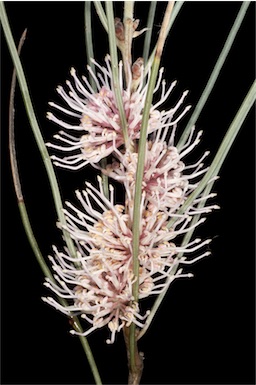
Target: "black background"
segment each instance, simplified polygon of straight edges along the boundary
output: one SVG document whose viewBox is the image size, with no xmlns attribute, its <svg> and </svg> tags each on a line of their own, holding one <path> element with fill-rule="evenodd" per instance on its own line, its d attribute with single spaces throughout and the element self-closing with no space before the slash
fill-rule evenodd
<svg viewBox="0 0 256 385">
<path fill-rule="evenodd" d="M 210 215 L 206 223 L 197 232 L 203 238 L 214 238 L 211 247 L 212 255 L 191 268 L 195 278 L 174 282 L 153 324 L 141 341 L 140 348 L 145 354 L 145 367 L 141 384 L 202 384 L 254 384 L 254 137 L 254 112 L 252 108 L 226 160 L 214 189 L 218 194 L 216 201 L 222 209 Z M 65 317 L 43 303 L 41 297 L 49 294 L 42 284 L 44 279 L 28 243 L 21 223 L 13 189 L 8 156 L 7 115 L 12 63 L 2 34 L 2 210 L 2 384 L 28 384 L 32 383 L 85 384 L 94 382 L 78 339 L 68 333 L 70 328 Z M 55 88 L 59 84 L 63 84 L 69 75 L 69 70 L 73 65 L 80 74 L 85 72 L 86 60 L 84 38 L 84 2 L 6 2 L 6 7 L 14 37 L 18 41 L 24 29 L 29 28 L 22 54 L 22 61 L 34 105 L 44 138 L 48 142 L 58 128 L 45 119 L 48 100 L 59 101 Z M 178 79 L 177 92 L 170 98 L 169 107 L 183 90 L 190 89 L 186 104 L 195 105 L 205 85 L 241 4 L 240 2 L 185 2 L 166 44 L 163 60 L 167 82 Z M 213 91 L 197 123 L 197 128 L 205 130 L 200 151 L 211 150 L 210 162 L 254 78 L 254 24 L 255 4 L 252 3 Z M 44 255 L 50 254 L 52 243 L 61 246 L 60 234 L 55 226 L 56 218 L 46 174 L 25 114 L 19 91 L 16 93 L 16 128 L 17 150 L 24 195 L 36 237 Z M 100 330 L 88 337 L 104 383 L 109 384 L 125 383 L 127 375 L 125 350 L 121 332 L 114 345 L 109 346 L 104 342 L 108 336 L 108 330 Z M 89 168 L 79 172 L 56 170 L 63 198 L 74 200 L 74 189 L 83 187 L 84 179 L 93 179 L 94 171 Z M 93 31 L 96 59 L 101 62 L 108 51 L 106 34 L 94 14 Z M 149 2 L 138 2 L 135 17 L 141 20 L 141 27 L 145 27 Z M 156 39 L 166 2 L 158 2 L 154 35 Z M 142 55 L 143 37 L 138 37 L 134 44 L 134 59 Z M 116 16 L 122 17 L 122 1 L 116 5 Z M 187 122 L 186 117 L 180 128 Z"/>
</svg>

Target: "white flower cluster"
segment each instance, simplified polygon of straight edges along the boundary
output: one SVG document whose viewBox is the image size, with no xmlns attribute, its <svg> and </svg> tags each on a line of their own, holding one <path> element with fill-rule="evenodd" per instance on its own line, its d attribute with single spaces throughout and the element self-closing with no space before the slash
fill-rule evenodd
<svg viewBox="0 0 256 385">
<path fill-rule="evenodd" d="M 79 208 L 68 202 L 65 212 L 68 230 L 76 245 L 77 256 L 71 256 L 66 247 L 65 252 L 61 252 L 54 246 L 54 257 L 50 257 L 55 274 L 56 284 L 47 279 L 46 285 L 59 297 L 67 299 L 71 305 L 64 307 L 55 299 L 48 297 L 44 300 L 67 315 L 79 314 L 92 325 L 82 335 L 87 335 L 95 329 L 108 325 L 112 337 L 106 342 L 113 343 L 117 332 L 134 322 L 141 329 L 149 312 L 145 314 L 140 313 L 139 303 L 135 302 L 132 292 L 133 283 L 139 279 L 139 299 L 161 293 L 176 278 L 193 276 L 185 273 L 177 265 L 189 264 L 208 255 L 208 251 L 200 251 L 209 241 L 194 240 L 180 247 L 176 243 L 177 236 L 185 234 L 205 220 L 201 219 L 194 225 L 189 224 L 195 214 L 208 212 L 215 208 L 214 205 L 198 209 L 197 203 L 212 196 L 197 198 L 183 213 L 179 209 L 197 186 L 200 178 L 206 171 L 202 164 L 207 152 L 193 165 L 185 165 L 184 158 L 199 142 L 201 133 L 195 134 L 193 128 L 185 145 L 178 151 L 174 144 L 176 125 L 190 107 L 183 108 L 179 113 L 188 92 L 184 92 L 177 104 L 169 111 L 160 111 L 159 107 L 166 101 L 175 85 L 175 81 L 167 90 L 161 69 L 154 92 L 160 93 L 160 99 L 151 107 L 147 133 L 146 153 L 142 187 L 140 214 L 139 277 L 133 275 L 133 236 L 132 231 L 135 185 L 138 155 L 137 149 L 148 82 L 143 75 L 143 67 L 141 67 L 141 76 L 136 89 L 132 87 L 132 72 L 126 89 L 123 88 L 122 67 L 120 62 L 119 77 L 130 144 L 129 148 L 125 148 L 120 116 L 114 95 L 110 59 L 107 55 L 106 66 L 102 67 L 94 62 L 99 71 L 97 76 L 88 68 L 97 85 L 98 92 L 94 92 L 86 78 L 79 79 L 72 68 L 73 83 L 67 82 L 69 93 L 59 86 L 58 91 L 69 107 L 65 108 L 54 103 L 49 104 L 70 117 L 74 122 L 66 123 L 51 113 L 47 114 L 50 119 L 65 129 L 55 136 L 59 144 L 48 144 L 48 146 L 68 155 L 63 157 L 52 155 L 55 165 L 74 170 L 90 164 L 111 178 L 121 183 L 124 187 L 126 199 L 123 205 L 116 205 L 114 197 L 114 188 L 109 185 L 110 199 L 106 198 L 103 192 L 102 179 L 98 177 L 99 184 L 98 189 L 86 181 L 86 190 L 77 193 Z M 107 165 L 103 170 L 99 162 L 104 158 L 108 159 Z M 187 259 L 188 254 L 199 251 L 193 259 Z M 170 219 L 175 220 L 171 228 L 168 224 Z"/>
</svg>

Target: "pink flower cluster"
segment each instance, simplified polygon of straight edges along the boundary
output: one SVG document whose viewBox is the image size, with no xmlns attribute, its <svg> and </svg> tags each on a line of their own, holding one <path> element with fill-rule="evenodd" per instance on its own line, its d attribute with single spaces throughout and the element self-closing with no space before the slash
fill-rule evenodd
<svg viewBox="0 0 256 385">
<path fill-rule="evenodd" d="M 143 73 L 135 91 L 132 86 L 132 73 L 126 89 L 123 89 L 122 64 L 120 63 L 119 76 L 125 114 L 131 146 L 126 149 L 122 132 L 119 112 L 115 99 L 110 61 L 107 56 L 106 66 L 102 67 L 95 63 L 100 72 L 96 75 L 88 68 L 97 85 L 98 92 L 94 92 L 85 76 L 80 80 L 72 68 L 73 83 L 67 82 L 69 93 L 59 86 L 58 91 L 69 107 L 64 108 L 54 103 L 49 104 L 72 118 L 73 122 L 67 123 L 48 113 L 50 119 L 65 129 L 54 137 L 61 143 L 47 145 L 69 155 L 62 157 L 52 155 L 55 164 L 68 169 L 79 169 L 90 163 L 97 169 L 123 185 L 126 199 L 123 206 L 115 203 L 113 186 L 109 185 L 110 198 L 105 198 L 102 181 L 98 176 L 98 189 L 86 181 L 86 190 L 76 192 L 79 206 L 68 203 L 65 212 L 68 230 L 76 245 L 77 255 L 72 257 L 67 248 L 62 253 L 54 246 L 54 257 L 50 257 L 55 275 L 55 283 L 47 280 L 46 285 L 59 297 L 67 299 L 71 305 L 64 307 L 55 299 L 48 297 L 44 300 L 67 315 L 80 314 L 91 326 L 82 334 L 87 335 L 98 328 L 108 325 L 112 336 L 106 341 L 113 344 L 116 333 L 133 322 L 142 329 L 149 312 L 141 314 L 139 303 L 135 302 L 132 292 L 133 283 L 139 279 L 139 299 L 158 294 L 167 288 L 174 279 L 181 277 L 191 277 L 191 273 L 185 273 L 178 265 L 190 264 L 210 253 L 201 250 L 209 241 L 194 240 L 185 245 L 177 244 L 177 237 L 185 234 L 203 222 L 205 218 L 200 219 L 196 224 L 190 225 L 194 215 L 208 212 L 217 206 L 198 207 L 198 202 L 208 199 L 212 194 L 205 197 L 198 198 L 182 213 L 180 208 L 197 186 L 201 175 L 205 173 L 202 162 L 207 152 L 193 165 L 185 165 L 184 157 L 193 150 L 200 140 L 201 133 L 195 134 L 193 128 L 185 145 L 179 150 L 174 146 L 176 125 L 190 107 L 185 108 L 179 112 L 187 93 L 185 91 L 175 106 L 166 112 L 158 109 L 168 98 L 175 84 L 166 89 L 161 70 L 154 92 L 160 92 L 160 99 L 151 107 L 149 119 L 140 213 L 139 277 L 133 275 L 133 238 L 132 229 L 134 196 L 138 154 L 137 150 L 143 111 L 148 84 Z M 99 162 L 104 158 L 108 159 L 107 165 L 103 170 Z M 187 256 L 195 252 L 196 256 L 187 259 Z M 169 224 L 171 218 L 174 222 L 170 228 Z"/>
</svg>

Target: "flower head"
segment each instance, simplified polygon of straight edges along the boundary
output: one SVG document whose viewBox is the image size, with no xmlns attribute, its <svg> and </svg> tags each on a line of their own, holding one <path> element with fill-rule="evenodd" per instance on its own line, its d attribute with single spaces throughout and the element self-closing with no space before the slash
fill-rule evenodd
<svg viewBox="0 0 256 385">
<path fill-rule="evenodd" d="M 55 274 L 56 284 L 47 279 L 46 285 L 60 297 L 66 298 L 70 303 L 69 307 L 64 307 L 51 297 L 44 298 L 44 300 L 67 315 L 72 315 L 73 312 L 81 315 L 92 326 L 82 334 L 87 335 L 96 329 L 107 325 L 111 332 L 111 336 L 107 343 L 114 342 L 116 332 L 120 331 L 124 326 L 128 326 L 133 322 L 140 328 L 144 326 L 143 322 L 150 312 L 141 315 L 139 305 L 135 302 L 132 293 L 132 286 L 135 280 L 132 263 L 132 246 L 131 213 L 128 207 L 114 204 L 113 188 L 110 187 L 111 195 L 110 200 L 106 199 L 102 191 L 101 179 L 99 177 L 99 190 L 90 184 L 86 182 L 87 189 L 76 194 L 82 208 L 78 208 L 70 203 L 66 203 L 68 208 L 65 212 L 68 230 L 75 242 L 77 250 L 77 257 L 72 257 L 66 249 L 64 253 L 53 247 L 54 257 L 50 257 Z M 161 292 L 176 278 L 192 275 L 182 273 L 182 269 L 177 270 L 178 263 L 190 263 L 183 258 L 177 262 L 176 256 L 180 251 L 187 253 L 198 250 L 210 241 L 201 242 L 197 239 L 183 247 L 178 247 L 174 242 L 176 236 L 190 230 L 188 216 L 183 217 L 171 230 L 167 226 L 167 214 L 158 210 L 154 205 L 148 203 L 146 206 L 142 205 L 139 255 L 138 255 L 140 267 L 139 276 L 139 298 L 141 299 Z M 197 259 L 209 254 L 207 252 L 198 256 Z"/>
<path fill-rule="evenodd" d="M 145 162 L 143 174 L 142 189 L 145 192 L 146 200 L 156 206 L 158 210 L 168 212 L 169 216 L 176 212 L 182 205 L 190 194 L 194 191 L 198 184 L 194 182 L 203 174 L 207 171 L 207 168 L 203 168 L 203 160 L 209 153 L 207 150 L 195 164 L 185 165 L 184 157 L 194 149 L 200 141 L 202 132 L 198 132 L 194 139 L 194 127 L 192 130 L 188 140 L 183 147 L 179 150 L 174 146 L 175 126 L 168 134 L 170 139 L 166 140 L 167 132 L 165 125 L 152 135 L 150 139 L 146 142 L 146 149 Z M 138 153 L 125 149 L 127 150 L 116 151 L 115 161 L 107 165 L 106 169 L 100 169 L 103 173 L 123 184 L 130 204 L 132 206 L 135 189 Z"/>
<path fill-rule="evenodd" d="M 88 65 L 88 69 L 98 87 L 96 93 L 91 87 L 86 77 L 79 78 L 72 67 L 71 72 L 73 82 L 67 81 L 68 93 L 61 86 L 56 89 L 67 105 L 67 109 L 53 102 L 48 104 L 71 118 L 71 123 L 64 122 L 51 113 L 48 113 L 48 118 L 63 128 L 55 137 L 61 144 L 47 143 L 48 146 L 68 155 L 63 157 L 51 156 L 55 164 L 68 169 L 78 169 L 88 164 L 96 165 L 101 159 L 113 153 L 124 144 L 124 140 L 119 112 L 115 98 L 110 60 L 108 55 L 105 60 L 106 66 L 100 66 L 97 62 L 93 62 L 99 70 L 97 77 Z M 125 90 L 123 86 L 122 62 L 119 64 L 119 75 L 121 91 L 129 139 L 133 141 L 139 139 L 142 117 L 148 86 L 149 74 L 144 84 L 145 77 L 142 72 L 138 86 L 135 91 L 133 85 L 133 75 L 130 70 L 130 80 Z M 183 93 L 182 97 L 174 107 L 168 111 L 159 112 L 158 108 L 166 101 L 175 85 L 174 81 L 166 91 L 165 82 L 162 78 L 163 69 L 161 69 L 154 92 L 158 91 L 161 84 L 161 95 L 159 101 L 152 106 L 148 123 L 148 135 L 154 132 L 167 123 L 169 127 L 176 124 L 190 107 L 186 107 L 182 113 L 176 118 L 174 116 L 188 92 Z"/>
</svg>

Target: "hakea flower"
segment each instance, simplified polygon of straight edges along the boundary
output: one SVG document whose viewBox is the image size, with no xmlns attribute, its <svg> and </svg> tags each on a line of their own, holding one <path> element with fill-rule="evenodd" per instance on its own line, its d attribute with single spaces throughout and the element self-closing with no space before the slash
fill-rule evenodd
<svg viewBox="0 0 256 385">
<path fill-rule="evenodd" d="M 80 209 L 68 202 L 65 212 L 67 223 L 66 228 L 75 242 L 78 254 L 75 258 L 70 255 L 67 249 L 63 253 L 53 246 L 54 256 L 50 258 L 55 274 L 56 284 L 47 278 L 46 284 L 57 296 L 67 299 L 70 304 L 66 307 L 62 306 L 58 301 L 50 297 L 44 298 L 45 301 L 68 316 L 72 316 L 72 313 L 79 314 L 92 326 L 81 334 L 85 336 L 95 330 L 107 325 L 111 332 L 111 336 L 107 343 L 114 343 L 116 333 L 133 322 L 142 329 L 149 312 L 141 315 L 139 305 L 135 302 L 132 293 L 132 286 L 135 280 L 132 263 L 132 234 L 131 227 L 132 215 L 128 207 L 114 204 L 114 190 L 110 185 L 110 197 L 109 201 L 104 195 L 101 179 L 99 176 L 99 190 L 90 184 L 86 182 L 86 190 L 76 193 L 82 209 Z M 176 278 L 193 276 L 189 274 L 183 274 L 181 269 L 177 270 L 178 264 L 189 264 L 209 254 L 205 252 L 191 260 L 177 258 L 178 252 L 189 254 L 200 249 L 209 242 L 196 239 L 184 246 L 178 246 L 174 243 L 177 236 L 187 232 L 204 221 L 200 220 L 193 226 L 189 225 L 190 215 L 179 216 L 173 227 L 169 229 L 167 225 L 168 214 L 158 210 L 155 205 L 145 201 L 146 197 L 145 191 L 142 196 L 141 213 L 140 243 L 139 250 L 139 299 L 145 298 L 153 294 L 159 294 Z M 80 334 L 73 330 L 72 334 Z"/>
<path fill-rule="evenodd" d="M 184 157 L 194 149 L 200 141 L 202 131 L 198 132 L 194 140 L 194 126 L 192 129 L 189 138 L 183 147 L 179 150 L 174 146 L 175 128 L 168 132 L 170 126 L 163 124 L 161 128 L 151 136 L 151 139 L 146 142 L 146 150 L 142 189 L 146 194 L 146 199 L 153 204 L 160 210 L 171 213 L 175 213 L 188 197 L 195 189 L 199 185 L 196 181 L 200 176 L 206 172 L 208 168 L 203 168 L 203 160 L 209 153 L 207 150 L 195 164 L 185 165 Z M 116 151 L 115 160 L 104 169 L 100 168 L 103 173 L 116 180 L 124 184 L 129 203 L 132 204 L 135 190 L 136 173 L 137 167 L 138 153 L 127 150 Z M 210 206 L 208 211 L 216 206 Z M 166 139 L 168 133 L 169 139 Z"/>
<path fill-rule="evenodd" d="M 47 143 L 48 146 L 68 155 L 61 157 L 55 155 L 51 156 L 56 165 L 73 170 L 79 169 L 88 164 L 96 165 L 102 159 L 115 152 L 124 142 L 120 116 L 115 97 L 113 86 L 113 78 L 109 55 L 105 60 L 106 66 L 101 66 L 93 60 L 92 61 L 99 70 L 97 77 L 88 65 L 87 67 L 97 86 L 96 93 L 91 87 L 86 77 L 78 78 L 75 69 L 71 69 L 72 82 L 66 81 L 69 91 L 65 91 L 63 87 L 59 86 L 57 91 L 67 104 L 67 109 L 53 102 L 48 104 L 71 118 L 69 123 L 61 120 L 52 113 L 48 113 L 48 118 L 65 129 L 54 136 L 60 144 Z M 136 89 L 134 89 L 133 71 L 129 71 L 129 79 L 126 90 L 123 85 L 122 61 L 119 65 L 119 79 L 125 115 L 127 123 L 127 129 L 129 140 L 134 141 L 139 138 L 143 111 L 149 82 L 150 72 L 145 79 L 141 59 L 138 58 L 136 70 L 140 67 L 140 80 L 136 79 Z M 159 112 L 158 108 L 167 100 L 176 83 L 174 81 L 167 90 L 166 85 L 162 79 L 163 69 L 159 70 L 159 77 L 154 92 L 161 90 L 160 100 L 151 107 L 148 125 L 148 135 L 154 132 L 164 125 L 170 127 L 177 123 L 191 106 L 186 107 L 176 118 L 175 114 L 183 102 L 188 91 L 185 91 L 176 105 L 171 110 Z"/>
</svg>

